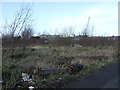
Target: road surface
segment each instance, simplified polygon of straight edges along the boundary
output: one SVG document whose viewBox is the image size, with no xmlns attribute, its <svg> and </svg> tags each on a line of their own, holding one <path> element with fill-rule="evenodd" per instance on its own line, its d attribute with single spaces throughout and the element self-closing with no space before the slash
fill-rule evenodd
<svg viewBox="0 0 120 90">
<path fill-rule="evenodd" d="M 77 81 L 72 82 L 66 87 L 75 88 L 118 88 L 118 85 L 120 89 L 120 83 L 118 83 L 118 78 L 119 80 L 118 75 L 118 62 L 115 63 L 110 65 L 109 65 L 95 72 L 90 74 L 83 78 Z"/>
</svg>

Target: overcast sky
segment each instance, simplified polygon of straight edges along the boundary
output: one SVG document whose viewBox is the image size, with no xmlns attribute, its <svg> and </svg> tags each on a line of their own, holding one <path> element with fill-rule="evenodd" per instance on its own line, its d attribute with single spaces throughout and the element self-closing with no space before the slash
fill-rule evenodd
<svg viewBox="0 0 120 90">
<path fill-rule="evenodd" d="M 41 34 L 44 33 L 54 34 L 56 32 L 64 32 L 63 29 L 63 28 L 68 27 L 72 27 L 74 31 L 74 32 L 77 36 L 85 27 L 87 23 L 88 19 L 89 16 L 90 18 L 89 26 L 91 26 L 90 29 L 93 25 L 95 27 L 94 30 L 94 35 L 118 35 L 118 3 L 116 2 L 35 2 L 33 3 L 32 12 L 33 26 L 35 34 L 39 33 L 40 32 Z M 2 7 L 0 7 L 0 27 L 3 27 L 4 25 L 4 20 L 7 20 L 8 22 L 12 21 L 15 15 L 16 11 L 18 11 L 21 6 L 23 3 L 21 2 L 3 2 L 1 3 Z M 24 3 L 25 4 L 29 4 L 31 3 L 25 2 Z"/>
</svg>

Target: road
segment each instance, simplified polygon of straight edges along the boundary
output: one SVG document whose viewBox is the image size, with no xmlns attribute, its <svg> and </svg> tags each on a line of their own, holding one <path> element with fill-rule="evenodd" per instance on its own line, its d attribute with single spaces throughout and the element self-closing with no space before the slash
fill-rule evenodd
<svg viewBox="0 0 120 90">
<path fill-rule="evenodd" d="M 118 83 L 118 62 L 117 62 L 113 64 L 112 64 L 100 69 L 101 70 L 95 71 L 97 72 L 92 73 L 81 79 L 70 83 L 69 86 L 66 87 L 75 88 L 118 88 L 118 85 L 120 89 L 120 83 Z"/>
</svg>

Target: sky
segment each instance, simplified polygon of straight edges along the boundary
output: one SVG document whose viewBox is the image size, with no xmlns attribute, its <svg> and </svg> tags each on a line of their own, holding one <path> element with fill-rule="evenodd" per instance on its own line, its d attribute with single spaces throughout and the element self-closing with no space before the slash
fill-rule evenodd
<svg viewBox="0 0 120 90">
<path fill-rule="evenodd" d="M 77 35 L 82 34 L 82 30 L 86 27 L 88 20 L 89 16 L 90 17 L 89 24 L 89 28 L 91 31 L 92 27 L 94 27 L 93 31 L 93 35 L 98 36 L 113 36 L 111 35 L 117 36 L 118 34 L 118 3 L 116 2 L 33 2 L 32 5 L 32 11 L 31 9 L 32 14 L 31 19 L 32 19 L 32 23 L 35 35 L 44 34 L 55 34 L 64 33 L 66 28 L 72 27 L 73 31 L 74 34 Z M 22 5 L 22 4 L 29 5 L 27 4 L 31 5 L 31 3 L 29 2 L 4 2 L 0 3 L 0 27 L 2 27 L 5 25 L 5 21 L 6 19 L 9 23 L 13 20 L 14 20 L 15 15 Z"/>
</svg>

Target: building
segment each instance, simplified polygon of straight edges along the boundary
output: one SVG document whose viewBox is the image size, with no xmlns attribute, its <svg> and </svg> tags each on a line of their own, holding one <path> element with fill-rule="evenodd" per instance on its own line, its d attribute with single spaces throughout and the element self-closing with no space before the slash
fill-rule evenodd
<svg viewBox="0 0 120 90">
<path fill-rule="evenodd" d="M 46 35 L 44 34 L 39 36 L 41 37 L 39 38 L 49 40 L 54 40 L 58 38 L 60 38 L 60 36 L 58 35 Z"/>
</svg>

